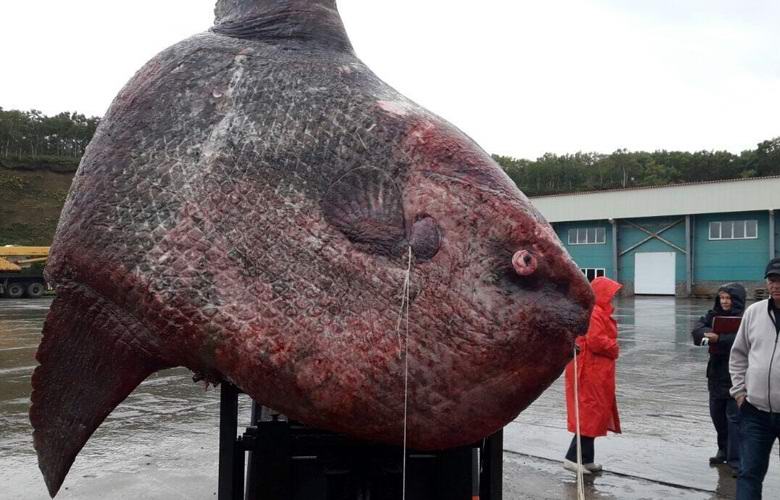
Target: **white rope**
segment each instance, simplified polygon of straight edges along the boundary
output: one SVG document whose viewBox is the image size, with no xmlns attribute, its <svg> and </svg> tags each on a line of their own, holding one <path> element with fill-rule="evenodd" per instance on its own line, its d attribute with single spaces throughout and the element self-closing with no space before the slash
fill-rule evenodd
<svg viewBox="0 0 780 500">
<path fill-rule="evenodd" d="M 411 276 L 412 250 L 409 246 L 408 253 L 408 263 L 402 293 L 402 303 L 396 328 L 396 332 L 399 343 L 399 351 L 403 351 L 404 367 L 404 394 L 403 417 L 403 445 L 402 468 L 402 500 L 405 500 L 406 488 L 407 456 L 407 434 L 408 412 L 408 347 L 409 325 L 410 286 Z M 403 345 L 401 345 L 400 327 L 403 320 L 405 320 L 404 336 Z"/>
<path fill-rule="evenodd" d="M 408 334 L 408 307 L 410 284 L 412 250 L 410 246 L 408 249 L 408 263 L 405 278 L 402 287 L 402 301 L 399 309 L 398 320 L 396 326 L 396 334 L 399 346 L 399 358 L 403 349 L 400 332 L 401 323 L 404 317 L 404 309 L 406 306 L 407 314 L 407 336 Z"/>
<path fill-rule="evenodd" d="M 577 494 L 578 500 L 585 500 L 583 470 L 581 440 L 578 389 L 579 384 L 578 371 L 578 361 L 577 356 L 576 343 L 574 343 L 573 346 L 574 384 L 574 400 L 575 412 L 576 434 L 577 458 L 577 471 L 576 475 L 577 485 Z"/>
</svg>

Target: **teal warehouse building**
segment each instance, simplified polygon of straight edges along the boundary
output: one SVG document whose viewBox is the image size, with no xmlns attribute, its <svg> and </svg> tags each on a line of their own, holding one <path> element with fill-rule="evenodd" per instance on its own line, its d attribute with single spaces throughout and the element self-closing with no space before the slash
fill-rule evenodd
<svg viewBox="0 0 780 500">
<path fill-rule="evenodd" d="M 766 294 L 763 278 L 763 270 L 769 258 L 777 256 L 778 238 L 775 222 L 775 210 L 780 207 L 780 176 L 755 179 L 744 179 L 535 197 L 530 200 L 551 224 L 572 257 L 589 279 L 603 275 L 622 282 L 625 295 L 657 295 L 702 296 L 714 295 L 721 284 L 734 281 L 744 283 L 751 297 L 760 297 Z"/>
</svg>

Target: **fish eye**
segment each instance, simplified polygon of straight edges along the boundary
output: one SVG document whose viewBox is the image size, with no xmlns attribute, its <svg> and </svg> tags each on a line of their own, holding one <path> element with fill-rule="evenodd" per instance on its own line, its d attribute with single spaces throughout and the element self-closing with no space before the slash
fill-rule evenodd
<svg viewBox="0 0 780 500">
<path fill-rule="evenodd" d="M 516 273 L 521 276 L 530 276 L 537 270 L 538 262 L 537 258 L 532 253 L 527 250 L 521 249 L 514 254 L 512 258 L 512 265 Z"/>
<path fill-rule="evenodd" d="M 409 242 L 415 257 L 417 261 L 426 261 L 431 259 L 438 253 L 441 242 L 441 233 L 437 221 L 432 217 L 426 214 L 421 214 L 416 217 L 416 220 L 412 227 Z"/>
</svg>

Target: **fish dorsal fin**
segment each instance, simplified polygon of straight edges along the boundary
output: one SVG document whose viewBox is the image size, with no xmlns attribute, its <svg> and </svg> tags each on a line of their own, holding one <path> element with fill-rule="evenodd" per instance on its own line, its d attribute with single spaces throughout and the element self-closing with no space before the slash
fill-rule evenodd
<svg viewBox="0 0 780 500">
<path fill-rule="evenodd" d="M 353 53 L 352 47 L 345 30 L 334 0 L 218 0 L 215 10 L 215 24 L 211 31 L 233 37 L 274 42 L 297 41 L 337 51 Z"/>
</svg>

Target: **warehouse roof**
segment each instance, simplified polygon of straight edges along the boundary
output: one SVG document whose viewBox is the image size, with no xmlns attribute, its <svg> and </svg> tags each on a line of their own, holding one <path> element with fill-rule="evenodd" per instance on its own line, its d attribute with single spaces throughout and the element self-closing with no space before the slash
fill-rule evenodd
<svg viewBox="0 0 780 500">
<path fill-rule="evenodd" d="M 780 208 L 780 176 L 716 181 L 672 185 L 563 194 L 535 197 L 530 200 L 549 222 L 575 221 L 630 218 L 713 213 L 754 211 Z"/>
</svg>

